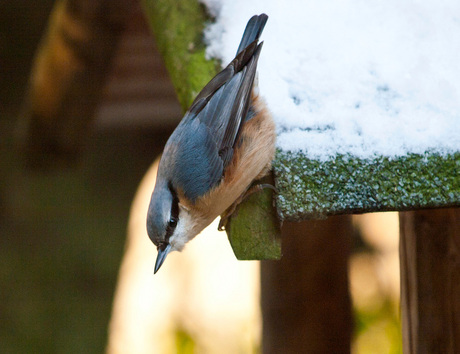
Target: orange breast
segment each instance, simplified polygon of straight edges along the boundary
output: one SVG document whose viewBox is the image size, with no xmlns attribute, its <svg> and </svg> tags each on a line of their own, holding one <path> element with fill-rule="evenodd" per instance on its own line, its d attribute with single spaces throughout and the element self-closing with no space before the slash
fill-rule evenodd
<svg viewBox="0 0 460 354">
<path fill-rule="evenodd" d="M 226 168 L 222 182 L 219 185 L 197 201 L 194 206 L 190 205 L 185 206 L 196 211 L 201 215 L 196 215 L 197 219 L 202 220 L 196 228 L 204 228 L 229 207 L 245 192 L 253 181 L 266 175 L 270 170 L 275 151 L 275 125 L 271 116 L 263 101 L 259 98 L 253 96 L 252 104 L 256 112 L 255 116 L 245 123 L 241 133 L 239 143 L 235 151 L 231 162 Z"/>
</svg>

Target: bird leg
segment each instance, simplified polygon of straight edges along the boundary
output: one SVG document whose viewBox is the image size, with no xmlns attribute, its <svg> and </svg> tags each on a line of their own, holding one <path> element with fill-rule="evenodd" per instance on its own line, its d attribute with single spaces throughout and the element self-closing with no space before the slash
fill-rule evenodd
<svg viewBox="0 0 460 354">
<path fill-rule="evenodd" d="M 251 195 L 254 193 L 259 192 L 266 188 L 270 188 L 277 194 L 277 188 L 270 184 L 256 184 L 246 190 L 243 194 L 239 196 L 231 206 L 225 210 L 221 217 L 218 227 L 218 231 L 222 231 L 226 229 L 226 227 L 228 220 L 236 211 L 238 206 Z"/>
</svg>

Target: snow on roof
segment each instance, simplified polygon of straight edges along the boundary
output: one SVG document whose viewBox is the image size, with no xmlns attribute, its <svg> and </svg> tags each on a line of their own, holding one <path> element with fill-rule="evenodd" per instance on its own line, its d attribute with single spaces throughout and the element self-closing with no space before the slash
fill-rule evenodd
<svg viewBox="0 0 460 354">
<path fill-rule="evenodd" d="M 224 66 L 233 59 L 247 21 L 252 15 L 264 12 L 270 16 L 262 36 L 264 45 L 259 62 L 259 92 L 266 100 L 278 127 L 278 147 L 284 151 L 303 152 L 309 158 L 326 160 L 340 154 L 349 154 L 362 158 L 372 158 L 376 156 L 403 156 L 409 153 L 430 152 L 444 154 L 460 151 L 460 2 L 456 0 L 385 1 L 341 0 L 308 1 L 302 0 L 280 1 L 274 0 L 203 0 L 217 20 L 206 29 L 207 52 L 209 56 L 221 58 Z"/>
</svg>

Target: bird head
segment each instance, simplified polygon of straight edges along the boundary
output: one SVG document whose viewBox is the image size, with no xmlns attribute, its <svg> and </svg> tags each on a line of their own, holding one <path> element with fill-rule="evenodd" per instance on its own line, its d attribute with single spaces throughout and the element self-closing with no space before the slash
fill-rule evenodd
<svg viewBox="0 0 460 354">
<path fill-rule="evenodd" d="M 157 180 L 150 202 L 147 217 L 147 230 L 150 240 L 157 246 L 158 254 L 155 265 L 154 274 L 158 271 L 169 253 L 175 251 L 181 251 L 187 242 L 191 240 L 197 234 L 195 224 L 196 217 L 194 218 L 189 209 L 180 203 L 178 195 L 172 185 L 158 176 Z"/>
</svg>

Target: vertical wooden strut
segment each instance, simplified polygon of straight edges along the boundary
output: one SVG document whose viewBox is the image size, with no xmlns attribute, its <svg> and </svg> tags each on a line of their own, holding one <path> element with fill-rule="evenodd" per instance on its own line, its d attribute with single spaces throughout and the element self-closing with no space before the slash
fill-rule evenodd
<svg viewBox="0 0 460 354">
<path fill-rule="evenodd" d="M 348 259 L 351 246 L 352 225 L 350 216 L 333 216 L 325 220 L 315 220 L 296 223 L 285 222 L 282 227 L 283 258 L 279 261 L 262 261 L 261 270 L 262 291 L 261 296 L 263 319 L 263 353 L 349 353 L 352 329 L 351 305 L 348 287 Z"/>
<path fill-rule="evenodd" d="M 401 312 L 403 332 L 403 347 L 404 353 L 460 353 L 460 207 L 449 209 L 438 209 L 404 212 L 400 212 L 400 249 L 401 271 Z"/>
</svg>

